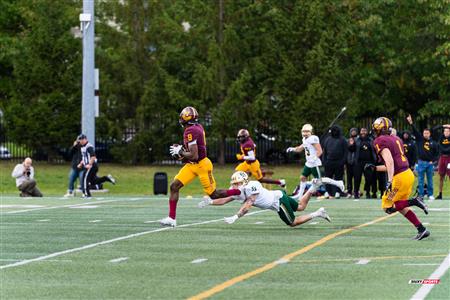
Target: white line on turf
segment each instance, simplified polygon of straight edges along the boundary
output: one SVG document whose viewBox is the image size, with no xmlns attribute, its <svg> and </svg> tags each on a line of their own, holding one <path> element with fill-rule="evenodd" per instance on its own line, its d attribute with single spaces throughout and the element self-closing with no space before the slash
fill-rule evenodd
<svg viewBox="0 0 450 300">
<path fill-rule="evenodd" d="M 430 208 L 427 210 L 432 211 L 450 211 L 450 208 Z"/>
<path fill-rule="evenodd" d="M 311 222 L 308 224 L 313 225 L 315 225 L 319 223 L 317 222 Z"/>
<path fill-rule="evenodd" d="M 265 224 L 264 223 L 263 221 L 260 221 L 253 223 L 259 225 L 261 224 Z"/>
<path fill-rule="evenodd" d="M 279 265 L 281 264 L 285 264 L 289 262 L 289 260 L 282 258 L 281 258 L 276 261 L 274 262 Z"/>
<path fill-rule="evenodd" d="M 109 262 L 116 263 L 121 262 L 129 259 L 127 258 L 129 257 L 120 257 L 118 258 L 109 260 Z"/>
<path fill-rule="evenodd" d="M 225 219 L 221 218 L 217 219 L 200 222 L 186 224 L 180 225 L 174 228 L 172 227 L 165 227 L 157 229 L 131 234 L 95 243 L 90 244 L 75 248 L 69 249 L 30 259 L 19 261 L 15 263 L 0 266 L 0 269 L 4 269 L 28 264 L 34 262 L 40 261 L 56 257 L 67 254 L 85 250 L 93 248 L 101 245 L 110 244 L 115 242 L 129 239 L 153 233 L 180 228 L 213 223 L 219 222 Z M 267 210 L 261 210 L 246 214 L 247 216 L 261 213 L 269 211 Z"/>
<path fill-rule="evenodd" d="M 99 206 L 97 205 L 84 205 L 80 206 L 73 206 L 68 208 L 75 209 L 91 209 L 96 208 Z"/>
<path fill-rule="evenodd" d="M 450 252 L 449 254 L 440 265 L 427 279 L 440 279 L 446 272 L 450 267 Z M 434 286 L 435 285 L 429 284 L 423 284 L 419 289 L 411 298 L 411 300 L 420 300 L 425 299 Z"/>
<path fill-rule="evenodd" d="M 409 266 L 431 266 L 440 265 L 437 263 L 406 263 L 402 265 Z"/>
<path fill-rule="evenodd" d="M 371 260 L 367 259 L 361 259 L 357 261 L 356 264 L 360 265 L 364 265 L 368 264 Z"/>
<path fill-rule="evenodd" d="M 40 219 L 42 220 L 37 220 L 37 222 L 47 222 L 51 220 L 48 219 Z"/>
<path fill-rule="evenodd" d="M 39 208 L 44 206 L 41 205 L 24 205 L 16 204 L 13 204 L 9 205 L 0 205 L 0 208 Z"/>
<path fill-rule="evenodd" d="M 197 259 L 196 259 L 190 262 L 193 264 L 196 264 L 205 262 L 209 259 L 205 258 L 199 258 Z"/>
<path fill-rule="evenodd" d="M 129 201 L 146 200 L 159 199 L 161 198 L 150 197 L 148 198 L 134 198 L 128 199 L 124 198 L 99 201 L 86 202 L 77 204 L 70 204 L 55 206 L 42 207 L 29 209 L 14 211 L 9 211 L 1 213 L 3 214 L 11 214 L 27 212 L 34 211 L 42 210 L 46 210 L 62 208 L 73 207 L 86 205 L 95 204 L 100 204 L 114 202 Z"/>
<path fill-rule="evenodd" d="M 97 223 L 103 221 L 101 220 L 93 220 L 89 221 L 89 223 Z"/>
<path fill-rule="evenodd" d="M 156 223 L 160 221 L 158 220 L 153 220 L 149 221 L 145 221 L 144 223 L 148 224 L 151 223 Z"/>
</svg>

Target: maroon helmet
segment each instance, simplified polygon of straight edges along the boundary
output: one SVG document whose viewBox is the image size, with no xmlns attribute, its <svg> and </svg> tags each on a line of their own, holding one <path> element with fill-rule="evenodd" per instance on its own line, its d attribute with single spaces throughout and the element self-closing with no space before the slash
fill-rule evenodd
<svg viewBox="0 0 450 300">
<path fill-rule="evenodd" d="M 250 135 L 247 129 L 241 129 L 238 131 L 237 138 L 237 139 L 239 143 L 243 143 L 249 139 Z"/>
<path fill-rule="evenodd" d="M 374 132 L 376 136 L 385 135 L 389 135 L 391 131 L 392 127 L 392 123 L 391 120 L 385 117 L 379 117 L 373 122 L 372 126 L 373 132 Z"/>
<path fill-rule="evenodd" d="M 192 125 L 198 123 L 198 113 L 196 109 L 194 107 L 188 106 L 189 107 L 185 107 L 181 112 L 179 116 L 179 122 L 183 127 L 187 125 Z"/>
</svg>

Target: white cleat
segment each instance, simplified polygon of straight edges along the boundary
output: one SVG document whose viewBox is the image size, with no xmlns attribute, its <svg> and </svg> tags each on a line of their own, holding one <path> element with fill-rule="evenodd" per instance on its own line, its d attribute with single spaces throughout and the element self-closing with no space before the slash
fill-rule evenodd
<svg viewBox="0 0 450 300">
<path fill-rule="evenodd" d="M 338 187 L 343 193 L 345 190 L 345 186 L 343 181 L 342 180 L 338 180 L 340 181 L 337 181 L 339 186 Z"/>
<path fill-rule="evenodd" d="M 116 181 L 114 177 L 110 174 L 108 174 L 107 177 L 112 184 L 115 185 L 116 183 Z"/>
<path fill-rule="evenodd" d="M 325 209 L 325 208 L 322 207 L 317 210 L 318 214 L 319 212 L 318 216 L 328 221 L 329 222 L 331 222 L 331 219 Z"/>
<path fill-rule="evenodd" d="M 280 179 L 280 187 L 285 188 L 286 188 L 286 183 L 285 179 Z"/>
<path fill-rule="evenodd" d="M 68 191 L 63 197 L 65 198 L 74 197 L 74 192 L 72 192 Z"/>
<path fill-rule="evenodd" d="M 169 217 L 167 217 L 165 218 L 160 220 L 159 222 L 161 226 L 172 227 L 176 227 L 176 220 Z"/>
</svg>

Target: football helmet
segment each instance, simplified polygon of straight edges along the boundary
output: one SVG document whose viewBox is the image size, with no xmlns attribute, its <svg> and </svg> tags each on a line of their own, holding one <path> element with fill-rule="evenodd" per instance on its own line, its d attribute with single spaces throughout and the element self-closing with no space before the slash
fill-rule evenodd
<svg viewBox="0 0 450 300">
<path fill-rule="evenodd" d="M 237 141 L 240 143 L 245 143 L 243 142 L 247 141 L 250 136 L 250 135 L 247 129 L 240 129 L 238 132 L 237 137 Z"/>
<path fill-rule="evenodd" d="M 248 176 L 246 172 L 240 171 L 238 171 L 232 174 L 230 183 L 231 185 L 241 183 L 242 185 L 246 185 L 248 182 Z"/>
<path fill-rule="evenodd" d="M 385 117 L 379 117 L 374 121 L 372 125 L 372 129 L 376 136 L 385 135 L 389 135 L 391 131 L 392 127 L 392 123 L 391 120 Z"/>
<path fill-rule="evenodd" d="M 301 133 L 302 131 L 302 136 L 306 138 L 310 136 L 312 134 L 313 128 L 311 124 L 305 124 L 302 126 Z"/>
<path fill-rule="evenodd" d="M 188 106 L 189 107 L 185 107 L 181 112 L 179 116 L 179 122 L 183 127 L 187 125 L 192 125 L 198 123 L 198 113 L 196 109 L 194 107 Z"/>
</svg>

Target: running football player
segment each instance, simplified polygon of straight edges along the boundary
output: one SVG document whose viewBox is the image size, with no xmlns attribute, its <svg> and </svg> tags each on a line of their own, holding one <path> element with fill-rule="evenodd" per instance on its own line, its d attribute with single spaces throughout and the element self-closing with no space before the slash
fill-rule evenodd
<svg viewBox="0 0 450 300">
<path fill-rule="evenodd" d="M 307 178 L 312 174 L 314 178 L 320 179 L 321 177 L 320 169 L 319 168 L 322 164 L 320 157 L 322 154 L 322 149 L 320 144 L 319 139 L 316 135 L 313 135 L 313 128 L 311 124 L 304 124 L 301 131 L 303 137 L 301 145 L 294 147 L 289 147 L 285 152 L 300 152 L 305 151 L 306 161 L 305 165 L 302 172 L 300 179 L 299 187 L 295 191 L 291 198 L 297 199 L 301 198 L 304 192 L 306 185 Z M 344 184 L 342 180 L 337 181 L 329 178 L 323 178 L 322 181 L 324 183 L 333 185 L 339 188 L 343 193 L 345 188 Z"/>
<path fill-rule="evenodd" d="M 378 156 L 383 165 L 374 166 L 373 164 L 367 164 L 365 168 L 371 168 L 381 172 L 387 172 L 387 176 L 388 180 L 386 185 L 386 189 L 382 197 L 382 208 L 388 215 L 398 211 L 406 218 L 417 228 L 418 232 L 414 239 L 421 240 L 429 236 L 430 232 L 425 228 L 416 215 L 409 207 L 416 206 L 420 208 L 428 215 L 428 210 L 420 196 L 409 200 L 407 199 L 411 193 L 414 181 L 414 177 L 413 173 L 409 167 L 408 161 L 403 152 L 404 147 L 402 141 L 396 136 L 389 135 L 392 127 L 392 123 L 388 118 L 380 117 L 375 120 L 372 127 L 376 137 L 374 141 L 374 146 Z"/>
<path fill-rule="evenodd" d="M 248 176 L 246 172 L 238 171 L 233 174 L 231 178 L 231 182 L 232 187 L 241 191 L 240 195 L 216 199 L 205 198 L 197 205 L 201 208 L 211 205 L 217 206 L 226 204 L 234 200 L 240 201 L 242 205 L 237 213 L 230 217 L 225 217 L 224 220 L 226 223 L 231 224 L 246 214 L 250 209 L 253 206 L 263 209 L 269 209 L 277 212 L 281 220 L 289 226 L 294 227 L 307 222 L 315 218 L 320 217 L 330 222 L 332 221 L 323 207 L 307 215 L 295 216 L 295 211 L 303 211 L 306 207 L 312 194 L 321 183 L 319 179 L 314 179 L 312 185 L 304 195 L 299 203 L 292 198 L 286 195 L 285 191 L 279 190 L 270 191 L 264 188 L 259 181 L 248 181 Z"/>
<path fill-rule="evenodd" d="M 243 161 L 234 169 L 237 171 L 242 171 L 252 175 L 255 179 L 262 183 L 275 184 L 285 188 L 286 183 L 284 179 L 277 180 L 263 177 L 263 174 L 261 170 L 259 161 L 256 158 L 256 146 L 254 142 L 251 138 L 249 133 L 247 129 L 240 129 L 237 135 L 237 139 L 240 144 L 240 153 L 236 154 L 236 158 L 240 161 Z"/>
<path fill-rule="evenodd" d="M 184 145 L 174 145 L 170 146 L 170 152 L 173 157 L 184 161 L 185 163 L 176 176 L 170 186 L 169 211 L 169 216 L 159 221 L 162 226 L 176 226 L 176 212 L 180 189 L 198 177 L 205 193 L 214 199 L 217 198 L 240 194 L 240 190 L 216 190 L 216 182 L 213 175 L 213 166 L 207 155 L 205 132 L 202 126 L 198 121 L 198 113 L 196 109 L 192 107 L 185 107 L 181 112 L 179 118 L 179 122 L 184 129 L 183 140 Z"/>
</svg>

